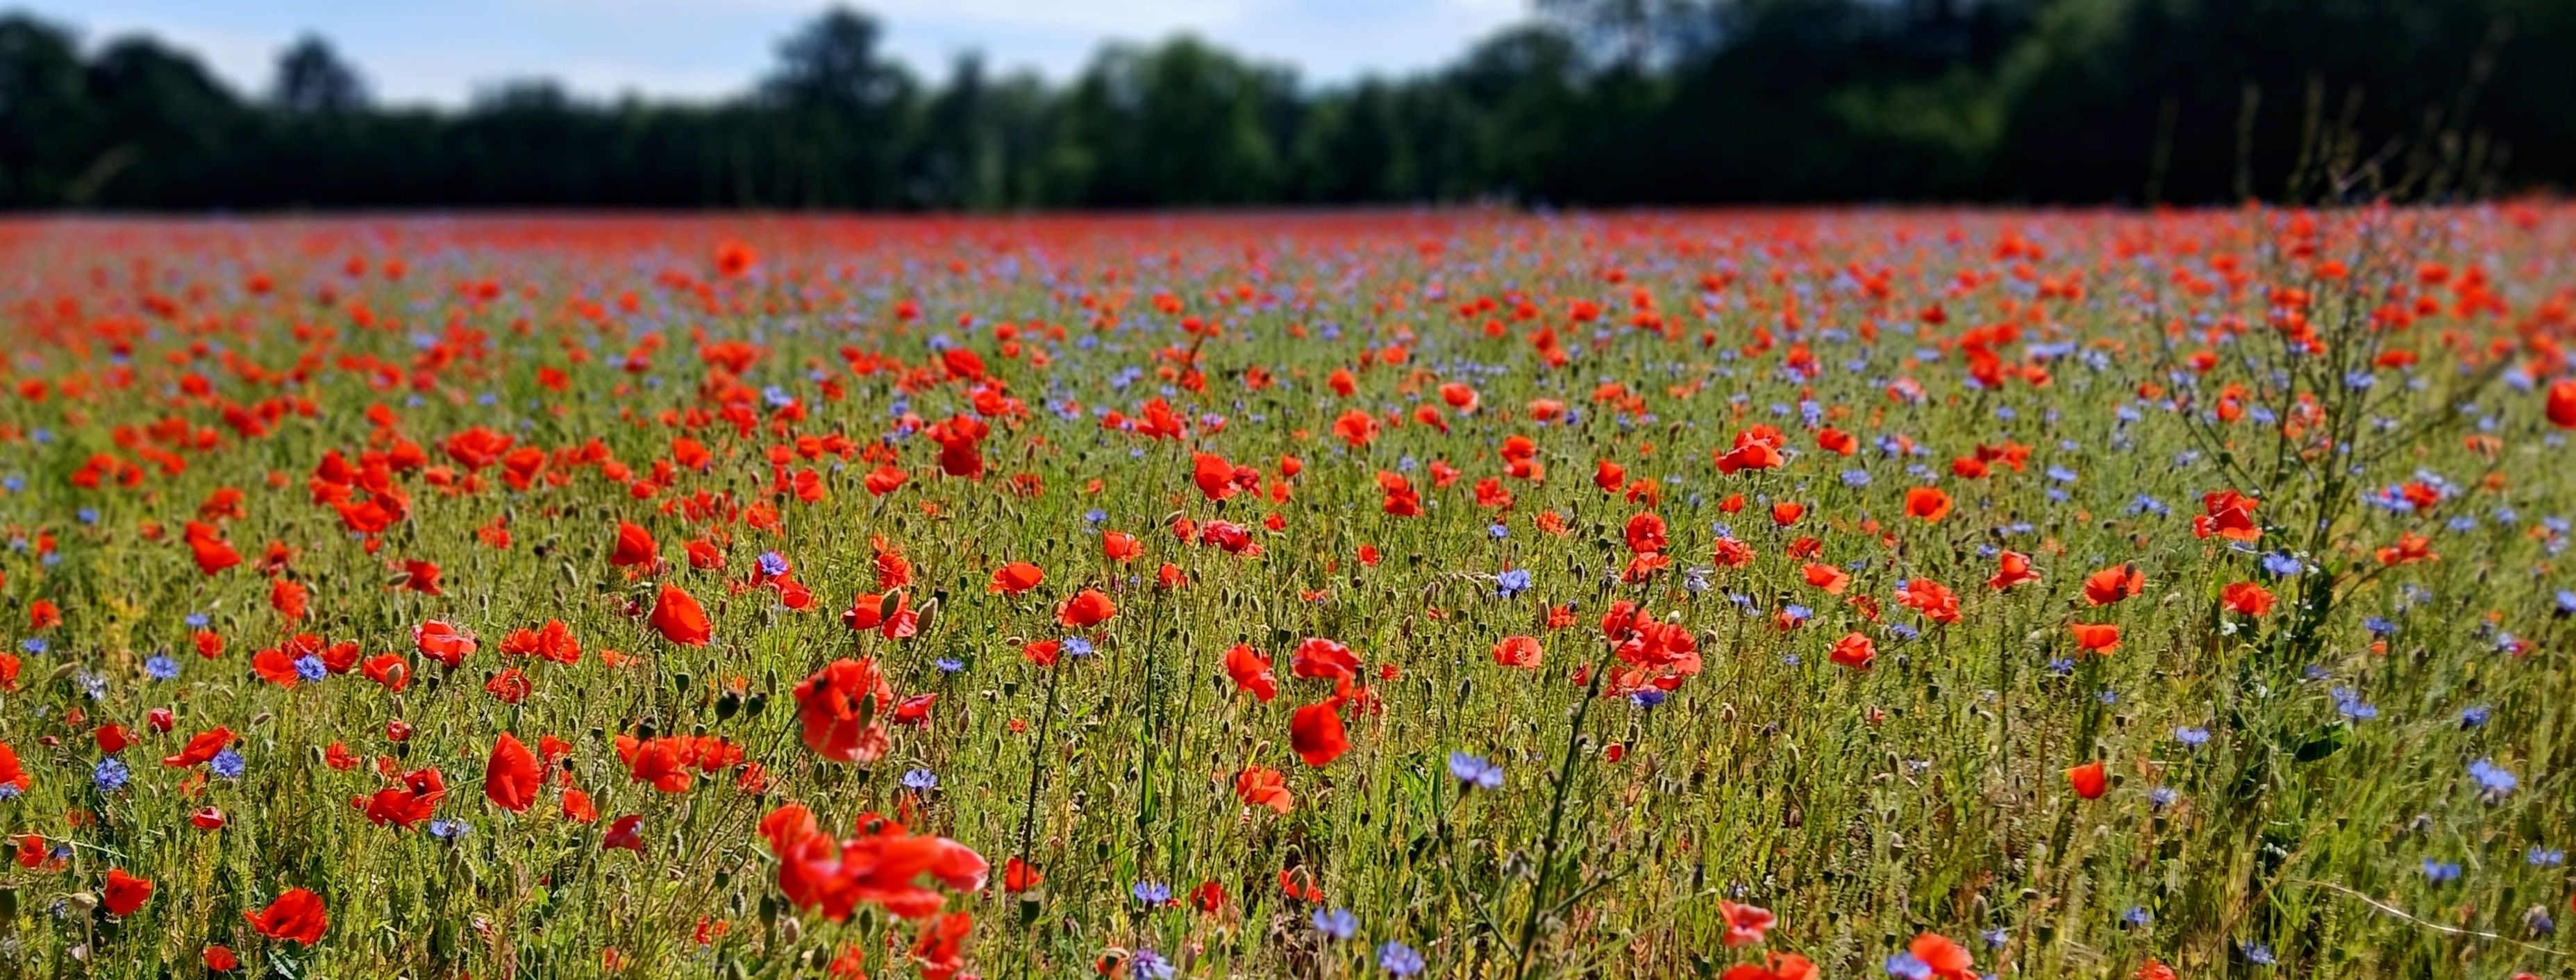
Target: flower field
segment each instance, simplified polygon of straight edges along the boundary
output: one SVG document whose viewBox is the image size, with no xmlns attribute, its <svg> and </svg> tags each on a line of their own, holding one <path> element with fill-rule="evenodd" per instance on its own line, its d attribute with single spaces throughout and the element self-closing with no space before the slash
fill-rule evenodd
<svg viewBox="0 0 2576 980">
<path fill-rule="evenodd" d="M 2576 509 L 2576 209 L 2506 203 L 2472 208 L 2122 213 L 1792 211 L 1566 216 L 1471 212 L 980 219 L 525 217 L 0 224 L 0 641 L 0 974 L 42 976 L 1487 978 L 2566 977 L 2576 811 L 2576 577 L 2562 563 Z"/>
</svg>

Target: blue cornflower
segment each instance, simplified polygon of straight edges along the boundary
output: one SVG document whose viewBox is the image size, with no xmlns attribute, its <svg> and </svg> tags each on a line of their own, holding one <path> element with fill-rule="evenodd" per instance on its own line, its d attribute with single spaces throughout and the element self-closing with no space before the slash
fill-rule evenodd
<svg viewBox="0 0 2576 980">
<path fill-rule="evenodd" d="M 1087 657 L 1096 651 L 1093 644 L 1085 638 L 1076 636 L 1064 637 L 1060 642 L 1060 647 L 1063 654 L 1078 657 Z"/>
<path fill-rule="evenodd" d="M 2152 809 L 2160 811 L 2173 805 L 2179 798 L 2179 793 L 2170 787 L 2158 786 L 2148 792 L 2147 797 Z"/>
<path fill-rule="evenodd" d="M 2566 855 L 2564 849 L 2548 849 L 2535 845 L 2527 851 L 2526 859 L 2528 864 L 2539 867 L 2553 867 L 2564 864 Z"/>
<path fill-rule="evenodd" d="M 2481 795 L 2491 800 L 2499 800 L 2515 788 L 2519 779 L 2509 772 L 2496 766 L 2489 759 L 2480 759 L 2468 766 L 2468 772 L 2481 786 Z"/>
<path fill-rule="evenodd" d="M 2133 906 L 2122 915 L 2122 922 L 2134 928 L 2142 928 L 2152 923 L 2152 915 L 2142 906 Z"/>
<path fill-rule="evenodd" d="M 939 781 L 935 773 L 925 768 L 915 768 L 906 771 L 900 779 L 900 783 L 903 787 L 919 792 L 935 789 Z"/>
<path fill-rule="evenodd" d="M 317 655 L 307 654 L 294 661 L 293 665 L 297 675 L 303 680 L 309 682 L 324 680 L 329 674 L 328 666 Z"/>
<path fill-rule="evenodd" d="M 1813 617 L 1813 611 L 1802 605 L 1793 603 L 1785 606 L 1782 612 L 1783 617 L 1792 623 L 1802 623 Z"/>
<path fill-rule="evenodd" d="M 1504 599 L 1515 598 L 1533 587 L 1533 577 L 1531 572 L 1526 569 L 1509 569 L 1496 575 L 1497 596 Z"/>
<path fill-rule="evenodd" d="M 123 763 L 112 756 L 101 760 L 93 770 L 93 782 L 100 793 L 112 793 L 120 791 L 128 784 L 130 777 L 130 769 Z"/>
<path fill-rule="evenodd" d="M 2365 617 L 2363 625 L 2368 632 L 2378 636 L 2386 636 L 2392 634 L 2397 627 L 2393 622 L 2378 616 Z"/>
<path fill-rule="evenodd" d="M 1472 787 L 1488 790 L 1500 789 L 1504 777 L 1502 765 L 1462 751 L 1453 751 L 1448 758 L 1448 770 L 1454 777 Z"/>
<path fill-rule="evenodd" d="M 1490 538 L 1499 540 L 1509 537 L 1509 528 L 1503 523 L 1498 521 L 1489 525 L 1486 532 Z"/>
<path fill-rule="evenodd" d="M 965 668 L 963 661 L 950 657 L 941 657 L 934 661 L 935 667 L 943 673 L 952 674 L 962 672 Z"/>
<path fill-rule="evenodd" d="M 1135 951 L 1130 963 L 1130 974 L 1139 980 L 1170 980 L 1175 974 L 1175 969 L 1171 963 L 1152 950 L 1140 949 Z"/>
<path fill-rule="evenodd" d="M 86 669 L 82 669 L 75 672 L 73 679 L 85 696 L 92 700 L 100 700 L 105 697 L 108 689 L 108 680 L 103 673 Z"/>
<path fill-rule="evenodd" d="M 2159 517 L 2169 517 L 2171 512 L 2168 505 L 2151 496 L 2142 493 L 2137 495 L 2128 510 L 2132 515 L 2151 513 Z"/>
<path fill-rule="evenodd" d="M 1140 880 L 1131 887 L 1131 893 L 1137 900 L 1150 906 L 1162 905 L 1170 900 L 1171 890 L 1167 884 Z"/>
<path fill-rule="evenodd" d="M 2562 615 L 2576 614 L 2576 590 L 2562 590 L 2556 592 L 2555 603 L 2557 612 Z"/>
<path fill-rule="evenodd" d="M 1667 693 L 1659 688 L 1645 687 L 1631 693 L 1630 700 L 1633 706 L 1640 709 L 1651 709 L 1659 706 L 1667 699 Z"/>
<path fill-rule="evenodd" d="M 2427 857 L 2422 860 L 2422 872 L 2431 883 L 2440 884 L 2456 881 L 2462 873 L 2461 867 L 2458 863 L 2443 862 Z"/>
<path fill-rule="evenodd" d="M 1310 915 L 1310 922 L 1316 931 L 1336 941 L 1347 941 L 1355 935 L 1359 925 L 1356 915 L 1347 909 L 1328 909 L 1317 908 Z"/>
<path fill-rule="evenodd" d="M 464 820 L 433 819 L 428 826 L 429 833 L 435 837 L 450 840 L 463 838 L 471 832 L 471 825 Z"/>
<path fill-rule="evenodd" d="M 1918 638 L 1920 634 L 1920 630 L 1911 625 L 1903 623 L 1895 623 L 1888 626 L 1888 632 L 1897 639 L 1909 641 Z"/>
<path fill-rule="evenodd" d="M 201 612 L 188 614 L 183 621 L 186 625 L 193 629 L 200 629 L 209 624 L 210 618 L 207 614 Z"/>
<path fill-rule="evenodd" d="M 2267 966 L 2276 964 L 2277 960 L 2272 950 L 2267 944 L 2247 942 L 2240 945 L 2240 950 L 2248 962 L 2255 965 Z"/>
<path fill-rule="evenodd" d="M 2211 734 L 2206 728 L 2195 726 L 2185 726 L 2174 729 L 2174 735 L 2177 740 L 2187 747 L 2198 747 L 2205 744 L 2210 740 Z"/>
<path fill-rule="evenodd" d="M 243 757 L 227 747 L 208 762 L 209 770 L 216 776 L 230 780 L 238 780 L 243 774 L 246 765 Z"/>
<path fill-rule="evenodd" d="M 757 557 L 757 565 L 764 576 L 774 577 L 786 574 L 789 570 L 790 564 L 784 556 L 775 551 L 765 551 Z"/>
<path fill-rule="evenodd" d="M 49 641 L 43 637 L 26 637 L 20 643 L 21 650 L 29 654 L 44 654 L 49 647 Z"/>
<path fill-rule="evenodd" d="M 1087 524 L 1097 525 L 1105 521 L 1107 515 L 1104 510 L 1095 508 L 1086 511 L 1083 518 Z"/>
<path fill-rule="evenodd" d="M 1900 951 L 1891 955 L 1886 959 L 1884 968 L 1886 973 L 1901 980 L 1928 980 L 1932 975 L 1931 966 L 1907 951 Z"/>
<path fill-rule="evenodd" d="M 1425 970 L 1426 962 L 1422 954 L 1406 944 L 1396 941 L 1388 941 L 1377 949 L 1377 961 L 1380 968 L 1397 977 L 1410 977 Z"/>
<path fill-rule="evenodd" d="M 170 680 L 176 678 L 180 672 L 180 665 L 175 659 L 163 654 L 156 654 L 145 661 L 144 668 L 147 675 L 156 680 Z"/>
<path fill-rule="evenodd" d="M 2284 577 L 2297 575 L 2305 568 L 2300 559 L 2285 553 L 2275 552 L 2266 555 L 2260 560 L 2264 570 L 2276 576 Z"/>
<path fill-rule="evenodd" d="M 1980 937 L 1988 949 L 2001 949 L 2009 940 L 2009 931 L 2000 927 L 1980 932 Z"/>
<path fill-rule="evenodd" d="M 1861 469 L 1844 470 L 1840 475 L 1841 482 L 1848 487 L 1855 488 L 1862 488 L 1870 485 L 1872 478 L 1870 473 Z"/>
<path fill-rule="evenodd" d="M 2071 674 L 2075 666 L 2075 662 L 2070 658 L 2059 657 L 2050 660 L 2043 666 L 2050 674 L 2060 676 Z"/>
<path fill-rule="evenodd" d="M 2476 705 L 2463 710 L 2460 717 L 2461 728 L 2474 728 L 2483 726 L 2488 722 L 2491 716 L 2491 707 L 2484 705 Z"/>
</svg>

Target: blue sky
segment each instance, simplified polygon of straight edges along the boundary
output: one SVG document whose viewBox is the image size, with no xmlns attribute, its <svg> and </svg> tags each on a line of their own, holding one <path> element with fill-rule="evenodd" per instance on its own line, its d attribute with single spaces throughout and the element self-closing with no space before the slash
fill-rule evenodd
<svg viewBox="0 0 2576 980">
<path fill-rule="evenodd" d="M 305 30 L 321 33 L 362 70 L 379 99 L 457 105 L 496 80 L 554 76 L 589 97 L 634 92 L 660 97 L 711 98 L 742 91 L 770 64 L 777 41 L 824 8 L 822 0 L 41 0 L 12 6 L 78 29 L 87 44 L 138 30 L 193 52 L 239 89 L 264 88 L 277 52 Z M 956 54 L 978 49 L 995 68 L 1033 67 L 1058 80 L 1072 75 L 1104 41 L 1157 39 L 1186 30 L 1257 58 L 1294 64 L 1307 82 L 1337 82 L 1368 73 L 1396 73 L 1447 62 L 1475 40 L 1526 15 L 1525 0 L 866 0 L 856 5 L 879 16 L 894 54 L 925 76 L 939 77 Z"/>
</svg>

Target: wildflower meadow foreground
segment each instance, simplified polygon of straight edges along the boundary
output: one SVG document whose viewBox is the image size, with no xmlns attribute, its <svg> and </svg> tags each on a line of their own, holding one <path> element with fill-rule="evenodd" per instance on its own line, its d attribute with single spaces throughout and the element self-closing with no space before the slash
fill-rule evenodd
<svg viewBox="0 0 2576 980">
<path fill-rule="evenodd" d="M 2576 815 L 2576 577 L 2561 562 L 2576 512 L 2576 210 L 2544 203 L 2458 208 L 2154 213 L 1775 212 L 1577 217 L 1495 213 L 994 219 L 520 218 L 11 223 L 0 227 L 0 536 L 0 972 L 10 976 L 1228 978 L 2566 977 Z"/>
</svg>

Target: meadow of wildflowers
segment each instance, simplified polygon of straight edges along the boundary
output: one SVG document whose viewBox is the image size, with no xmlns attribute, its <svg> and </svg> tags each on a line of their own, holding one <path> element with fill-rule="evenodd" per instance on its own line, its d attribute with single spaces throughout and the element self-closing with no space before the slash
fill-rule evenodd
<svg viewBox="0 0 2576 980">
<path fill-rule="evenodd" d="M 0 536 L 0 974 L 34 976 L 1498 978 L 2564 977 L 2571 964 L 2576 579 L 2560 567 L 2576 506 L 2576 210 L 2503 204 L 2451 209 L 2074 213 L 1813 211 L 1578 217 L 1469 213 L 978 220 L 527 218 L 18 223 L 0 227 Z"/>
</svg>

